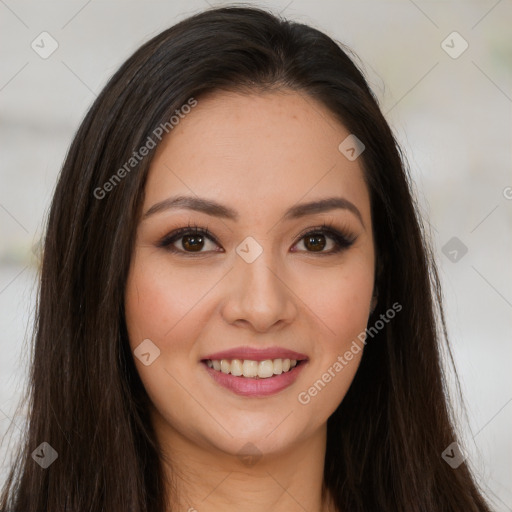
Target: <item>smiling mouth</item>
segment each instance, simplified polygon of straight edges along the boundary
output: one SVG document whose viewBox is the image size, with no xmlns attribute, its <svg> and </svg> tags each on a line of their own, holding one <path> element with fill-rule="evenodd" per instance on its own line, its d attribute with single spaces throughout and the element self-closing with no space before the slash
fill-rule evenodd
<svg viewBox="0 0 512 512">
<path fill-rule="evenodd" d="M 296 367 L 302 364 L 304 360 L 288 359 L 271 359 L 259 361 L 246 359 L 238 359 L 228 360 L 228 359 L 214 360 L 208 359 L 203 361 L 208 367 L 220 373 L 229 374 L 235 377 L 257 379 L 266 379 L 290 372 Z"/>
</svg>

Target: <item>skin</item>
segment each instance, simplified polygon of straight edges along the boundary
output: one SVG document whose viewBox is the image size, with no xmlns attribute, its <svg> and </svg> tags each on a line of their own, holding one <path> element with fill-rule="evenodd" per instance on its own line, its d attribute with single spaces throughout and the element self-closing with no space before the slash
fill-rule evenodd
<svg viewBox="0 0 512 512">
<path fill-rule="evenodd" d="M 157 202 L 178 194 L 211 198 L 238 211 L 240 219 L 236 222 L 185 209 L 161 211 L 140 220 L 126 291 L 126 320 L 132 352 L 146 338 L 160 349 L 160 355 L 147 367 L 135 356 L 136 367 L 152 403 L 151 421 L 168 462 L 165 466 L 173 510 L 207 512 L 220 510 L 258 512 L 333 511 L 321 494 L 327 430 L 326 422 L 346 394 L 360 362 L 362 350 L 305 405 L 297 397 L 313 385 L 366 328 L 372 303 L 375 259 L 369 195 L 359 158 L 350 162 L 337 148 L 350 133 L 320 104 L 306 95 L 288 91 L 246 94 L 218 92 L 198 100 L 198 105 L 177 124 L 156 150 L 145 188 L 143 215 Z M 201 361 L 207 354 L 243 345 L 254 347 L 282 347 L 306 354 L 309 359 L 295 383 L 270 397 L 241 397 L 218 385 L 206 371 Z M 349 209 L 335 209 L 289 221 L 282 220 L 283 212 L 293 205 L 334 195 L 351 201 L 361 213 L 362 222 Z M 323 254 L 314 251 L 301 234 L 326 222 L 332 221 L 336 228 L 357 236 L 352 246 L 329 256 L 335 242 L 325 234 Z M 208 228 L 218 243 L 205 239 L 199 254 L 190 250 L 182 238 L 172 243 L 182 256 L 157 246 L 161 238 L 189 223 Z M 254 238 L 264 251 L 253 263 L 247 263 L 235 250 L 248 235 Z M 260 458 L 244 463 L 238 453 L 249 442 Z"/>
</svg>

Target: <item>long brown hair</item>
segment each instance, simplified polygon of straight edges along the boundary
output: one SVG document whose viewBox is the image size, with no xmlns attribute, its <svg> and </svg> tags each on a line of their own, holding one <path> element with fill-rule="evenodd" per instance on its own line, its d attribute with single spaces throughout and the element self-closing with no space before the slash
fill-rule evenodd
<svg viewBox="0 0 512 512">
<path fill-rule="evenodd" d="M 123 306 L 125 287 L 148 170 L 153 152 L 141 159 L 109 187 L 104 187 L 175 111 L 190 100 L 216 90 L 244 91 L 290 89 L 323 103 L 366 147 L 361 157 L 369 190 L 379 272 L 375 275 L 379 302 L 369 321 L 375 321 L 397 301 L 404 310 L 368 341 L 359 369 L 344 400 L 328 421 L 324 482 L 340 511 L 360 512 L 389 511 L 398 512 L 489 511 L 465 462 L 454 470 L 440 455 L 457 438 L 449 410 L 440 354 L 447 338 L 439 279 L 411 190 L 411 181 L 398 146 L 371 90 L 346 48 L 312 27 L 281 19 L 259 8 L 227 7 L 201 12 L 162 32 L 137 50 L 110 79 L 79 127 L 61 171 L 51 205 L 45 237 L 28 394 L 28 429 L 0 499 L 1 512 L 85 511 L 96 512 L 165 512 L 165 492 L 159 447 L 148 419 L 148 398 L 137 373 L 128 344 Z M 47 442 L 59 456 L 46 470 L 36 463 L 31 453 L 43 442 Z"/>
</svg>

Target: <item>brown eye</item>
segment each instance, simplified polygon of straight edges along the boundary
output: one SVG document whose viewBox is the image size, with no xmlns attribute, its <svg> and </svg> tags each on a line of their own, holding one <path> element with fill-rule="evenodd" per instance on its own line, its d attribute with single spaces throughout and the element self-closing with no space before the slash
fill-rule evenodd
<svg viewBox="0 0 512 512">
<path fill-rule="evenodd" d="M 317 253 L 320 255 L 328 255 L 337 253 L 351 246 L 357 237 L 346 234 L 345 235 L 335 228 L 325 225 L 320 227 L 311 229 L 300 237 L 299 242 L 302 242 L 305 248 L 304 252 L 311 253 Z M 330 247 L 327 247 L 329 244 L 330 239 Z"/>
<path fill-rule="evenodd" d="M 181 237 L 182 241 L 183 248 L 189 251 L 197 252 L 201 250 L 204 245 L 204 237 L 201 235 L 194 234 L 192 235 L 186 235 Z"/>
<path fill-rule="evenodd" d="M 310 235 L 304 238 L 304 246 L 314 252 L 318 251 L 322 251 L 326 246 L 325 235 L 321 234 L 316 234 L 314 235 Z"/>
<path fill-rule="evenodd" d="M 203 251 L 206 242 L 210 242 L 217 246 L 214 238 L 212 237 L 207 228 L 190 227 L 181 228 L 171 233 L 159 242 L 158 246 L 164 248 L 170 252 L 186 254 L 192 254 L 194 253 L 201 254 L 209 251 Z M 181 240 L 180 244 L 177 243 Z"/>
<path fill-rule="evenodd" d="M 328 225 L 323 225 L 316 228 L 310 228 L 309 231 L 301 235 L 294 247 L 300 242 L 304 243 L 304 248 L 298 252 L 315 253 L 319 255 L 329 255 L 337 253 L 351 246 L 357 237 L 349 234 L 346 235 L 335 228 Z M 215 239 L 210 233 L 207 228 L 201 228 L 189 225 L 188 227 L 181 228 L 164 237 L 157 245 L 171 252 L 181 255 L 205 254 L 212 250 L 204 250 L 206 242 L 210 242 L 214 245 L 213 252 L 220 252 L 215 250 L 215 246 L 219 247 Z M 180 244 L 177 243 L 181 240 Z"/>
</svg>

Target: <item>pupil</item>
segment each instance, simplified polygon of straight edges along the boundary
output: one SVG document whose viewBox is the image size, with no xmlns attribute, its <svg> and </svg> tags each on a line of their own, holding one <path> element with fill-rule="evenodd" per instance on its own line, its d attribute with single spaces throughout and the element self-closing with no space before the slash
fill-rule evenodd
<svg viewBox="0 0 512 512">
<path fill-rule="evenodd" d="M 305 244 L 307 248 L 308 244 L 312 244 L 312 247 L 313 251 L 321 251 L 325 246 L 325 240 L 322 241 L 324 242 L 316 243 L 315 244 L 315 239 L 317 242 L 319 238 L 324 238 L 323 235 L 314 235 L 308 237 L 305 243 Z"/>
<path fill-rule="evenodd" d="M 202 242 L 202 236 L 200 235 L 186 235 L 183 239 L 183 245 L 185 249 L 200 250 L 201 248 L 200 246 Z"/>
</svg>

